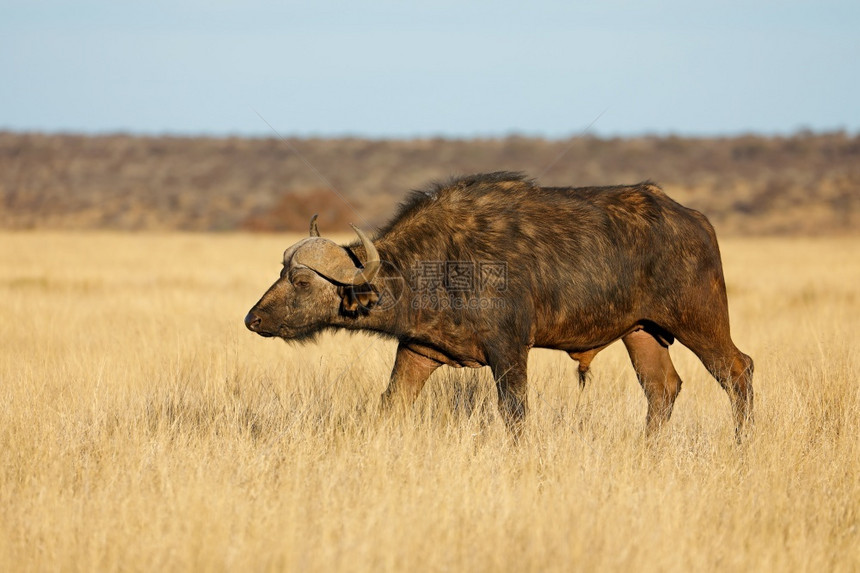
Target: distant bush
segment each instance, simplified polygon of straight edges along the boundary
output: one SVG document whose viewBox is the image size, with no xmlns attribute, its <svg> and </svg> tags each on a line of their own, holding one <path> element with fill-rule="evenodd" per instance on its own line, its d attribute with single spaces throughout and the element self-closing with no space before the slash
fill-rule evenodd
<svg viewBox="0 0 860 573">
<path fill-rule="evenodd" d="M 427 139 L 409 140 L 315 139 L 297 140 L 262 139 L 52 135 L 0 132 L 0 229 L 46 228 L 214 231 L 218 230 L 305 231 L 309 217 L 319 211 L 322 224 L 343 232 L 346 222 L 381 224 L 394 213 L 397 204 L 408 190 L 457 174 L 502 170 L 524 171 L 546 185 L 565 186 L 604 185 L 653 180 L 679 201 L 705 213 L 722 234 L 834 234 L 860 231 L 860 137 L 841 132 L 770 138 L 752 135 L 729 138 L 636 137 L 627 139 L 586 136 L 557 141 L 522 137 L 470 140 Z"/>
<path fill-rule="evenodd" d="M 272 206 L 260 209 L 243 220 L 238 227 L 242 230 L 258 232 L 278 232 L 304 230 L 309 229 L 309 222 L 313 215 L 319 215 L 318 224 L 323 234 L 327 231 L 344 232 L 348 224 L 357 220 L 356 214 L 349 205 L 332 190 L 319 188 L 311 191 L 284 193 Z"/>
</svg>

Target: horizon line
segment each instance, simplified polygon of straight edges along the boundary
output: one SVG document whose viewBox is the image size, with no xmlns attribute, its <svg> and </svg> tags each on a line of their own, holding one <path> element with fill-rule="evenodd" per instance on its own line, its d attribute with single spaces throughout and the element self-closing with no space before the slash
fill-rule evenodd
<svg viewBox="0 0 860 573">
<path fill-rule="evenodd" d="M 613 140 L 620 139 L 678 139 L 693 140 L 738 139 L 748 137 L 771 139 L 843 135 L 851 138 L 860 137 L 860 128 L 854 130 L 845 127 L 817 128 L 800 126 L 795 128 L 783 130 L 730 130 L 723 132 L 684 132 L 680 130 L 648 130 L 606 133 L 592 130 L 586 133 L 572 131 L 568 134 L 554 135 L 515 129 L 498 132 L 478 132 L 470 134 L 444 133 L 416 133 L 407 135 L 348 132 L 299 132 L 283 134 L 286 139 L 304 140 L 422 141 L 484 141 L 516 139 L 553 141 L 565 141 L 579 139 Z M 278 139 L 275 135 L 265 131 L 221 131 L 167 130 L 101 129 L 63 129 L 17 128 L 0 125 L 0 134 L 103 138 L 108 137 L 187 139 L 240 139 L 255 140 Z"/>
</svg>

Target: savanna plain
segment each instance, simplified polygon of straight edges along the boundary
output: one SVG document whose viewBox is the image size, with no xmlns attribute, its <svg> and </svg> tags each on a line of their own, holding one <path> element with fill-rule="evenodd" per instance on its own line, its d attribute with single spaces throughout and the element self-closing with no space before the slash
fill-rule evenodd
<svg viewBox="0 0 860 573">
<path fill-rule="evenodd" d="M 0 232 L 0 571 L 220 571 L 298 570 L 307 571 L 595 571 L 860 571 L 860 238 L 725 238 L 721 242 L 735 342 L 756 360 L 756 424 L 744 444 L 735 444 L 727 396 L 691 353 L 676 343 L 670 350 L 684 384 L 671 421 L 653 440 L 643 437 L 646 402 L 621 343 L 597 356 L 584 391 L 577 384 L 576 364 L 564 354 L 535 350 L 530 359 L 530 412 L 522 440 L 512 445 L 499 419 L 489 370 L 439 370 L 430 380 L 412 411 L 400 417 L 380 419 L 375 409 L 393 361 L 394 342 L 341 332 L 304 347 L 263 339 L 245 330 L 242 317 L 279 273 L 280 255 L 298 236 L 233 234 L 140 234 L 43 232 Z"/>
</svg>

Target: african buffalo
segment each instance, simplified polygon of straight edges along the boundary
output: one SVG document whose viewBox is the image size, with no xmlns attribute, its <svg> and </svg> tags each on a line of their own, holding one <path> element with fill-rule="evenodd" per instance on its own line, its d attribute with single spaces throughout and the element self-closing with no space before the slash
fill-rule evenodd
<svg viewBox="0 0 860 573">
<path fill-rule="evenodd" d="M 372 240 L 353 226 L 361 241 L 343 247 L 319 236 L 314 218 L 309 236 L 284 251 L 282 274 L 244 318 L 247 328 L 263 336 L 275 336 L 287 340 L 309 340 L 322 330 L 342 328 L 375 332 L 399 341 L 394 366 L 382 403 L 412 404 L 430 374 L 441 365 L 460 367 L 490 366 L 496 383 L 501 415 L 516 435 L 527 409 L 527 355 L 532 347 L 559 349 L 579 361 L 581 383 L 595 354 L 614 341 L 622 339 L 648 402 L 646 429 L 650 434 L 669 418 L 681 384 L 667 348 L 676 339 L 693 351 L 730 396 L 738 437 L 753 411 L 753 360 L 735 346 L 730 336 L 726 290 L 716 236 L 706 217 L 673 201 L 655 184 L 648 182 L 627 186 L 568 188 L 541 187 L 520 174 L 502 172 L 457 178 L 413 193 L 397 214 Z"/>
</svg>

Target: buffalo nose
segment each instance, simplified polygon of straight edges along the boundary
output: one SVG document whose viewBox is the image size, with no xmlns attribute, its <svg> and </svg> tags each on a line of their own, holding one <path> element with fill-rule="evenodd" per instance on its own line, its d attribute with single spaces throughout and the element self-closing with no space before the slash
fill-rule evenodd
<svg viewBox="0 0 860 573">
<path fill-rule="evenodd" d="M 244 321 L 247 328 L 254 332 L 258 332 L 262 319 L 251 311 L 246 316 Z"/>
</svg>

